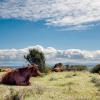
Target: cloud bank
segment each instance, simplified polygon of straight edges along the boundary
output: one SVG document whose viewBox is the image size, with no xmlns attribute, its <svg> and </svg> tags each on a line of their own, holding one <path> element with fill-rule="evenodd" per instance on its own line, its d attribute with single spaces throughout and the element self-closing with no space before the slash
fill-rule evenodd
<svg viewBox="0 0 100 100">
<path fill-rule="evenodd" d="M 0 18 L 11 18 L 27 20 L 35 21 L 44 20 L 46 25 L 58 26 L 63 27 L 70 27 L 68 26 L 75 27 L 73 26 L 80 28 L 83 26 L 93 26 L 93 22 L 100 22 L 100 1 L 98 0 L 0 0 Z"/>
<path fill-rule="evenodd" d="M 74 64 L 72 63 L 81 64 L 96 64 L 100 62 L 100 50 L 93 51 L 89 51 L 77 49 L 73 49 L 61 50 L 56 49 L 52 47 L 50 47 L 44 48 L 44 47 L 40 45 L 35 45 L 37 46 L 31 46 L 26 48 L 20 49 L 12 49 L 4 50 L 0 50 L 0 65 L 23 65 L 27 62 L 24 59 L 24 54 L 25 56 L 28 52 L 30 48 L 31 49 L 33 48 L 40 51 L 44 53 L 46 58 L 46 63 L 50 64 L 54 64 L 58 62 L 67 63 Z"/>
</svg>

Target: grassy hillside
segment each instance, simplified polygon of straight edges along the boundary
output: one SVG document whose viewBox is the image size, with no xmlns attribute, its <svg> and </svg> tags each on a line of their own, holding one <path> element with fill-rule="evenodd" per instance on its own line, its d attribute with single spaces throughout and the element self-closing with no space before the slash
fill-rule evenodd
<svg viewBox="0 0 100 100">
<path fill-rule="evenodd" d="M 31 86 L 26 86 L 28 87 L 22 86 L 14 86 L 0 85 L 0 100 L 100 100 L 100 75 L 96 74 L 92 74 L 88 72 L 63 72 L 59 73 L 52 73 L 43 77 L 31 78 Z M 15 99 L 16 98 L 18 99 Z"/>
</svg>

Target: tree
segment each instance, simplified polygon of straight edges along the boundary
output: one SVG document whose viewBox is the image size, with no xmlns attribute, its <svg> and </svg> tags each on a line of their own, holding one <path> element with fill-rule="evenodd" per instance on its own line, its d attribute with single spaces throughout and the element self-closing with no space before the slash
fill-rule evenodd
<svg viewBox="0 0 100 100">
<path fill-rule="evenodd" d="M 45 67 L 45 57 L 43 53 L 44 52 L 41 52 L 35 49 L 29 49 L 29 53 L 23 57 L 31 64 L 35 64 L 39 65 L 39 69 L 42 73 L 44 71 Z"/>
</svg>

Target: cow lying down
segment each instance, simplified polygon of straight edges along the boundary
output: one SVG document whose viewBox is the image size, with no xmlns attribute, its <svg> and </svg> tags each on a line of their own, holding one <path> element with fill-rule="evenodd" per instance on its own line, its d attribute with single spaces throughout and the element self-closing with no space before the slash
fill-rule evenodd
<svg viewBox="0 0 100 100">
<path fill-rule="evenodd" d="M 31 78 L 29 77 L 35 76 L 33 77 L 37 76 L 41 76 L 41 74 L 36 64 L 26 67 L 22 68 L 20 68 L 13 70 L 3 75 L 0 80 L 0 83 L 10 85 L 22 85 L 20 86 L 24 85 L 22 86 L 30 85 L 29 79 Z"/>
</svg>

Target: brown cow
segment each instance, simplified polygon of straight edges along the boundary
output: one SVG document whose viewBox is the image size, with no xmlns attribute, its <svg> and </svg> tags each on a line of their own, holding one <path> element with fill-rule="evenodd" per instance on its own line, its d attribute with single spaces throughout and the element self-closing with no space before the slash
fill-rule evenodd
<svg viewBox="0 0 100 100">
<path fill-rule="evenodd" d="M 57 72 L 61 72 L 64 71 L 64 68 L 62 63 L 59 63 L 55 64 L 55 65 L 52 70 L 53 71 Z"/>
<path fill-rule="evenodd" d="M 27 66 L 29 67 L 20 68 L 13 70 L 3 75 L 0 81 L 0 83 L 6 84 L 9 85 L 25 85 L 23 86 L 27 85 L 30 85 L 29 79 L 31 78 L 29 77 L 36 76 L 41 76 L 41 74 L 37 66 L 38 65 L 33 64 L 35 65 Z"/>
<path fill-rule="evenodd" d="M 58 72 L 62 72 L 63 70 L 61 68 L 57 67 L 52 70 L 53 71 Z"/>
</svg>

